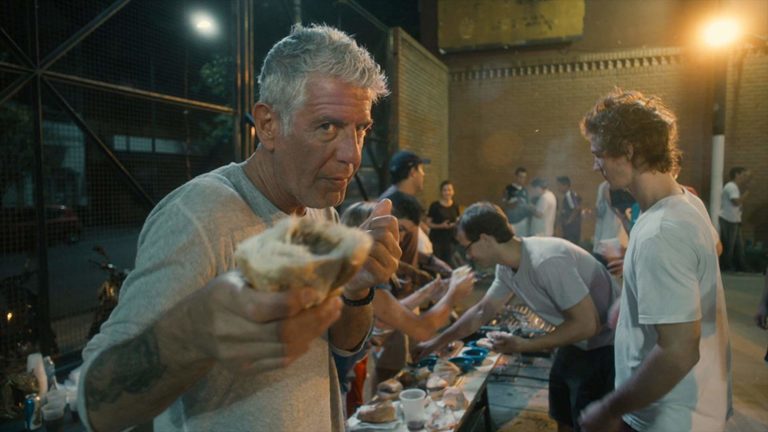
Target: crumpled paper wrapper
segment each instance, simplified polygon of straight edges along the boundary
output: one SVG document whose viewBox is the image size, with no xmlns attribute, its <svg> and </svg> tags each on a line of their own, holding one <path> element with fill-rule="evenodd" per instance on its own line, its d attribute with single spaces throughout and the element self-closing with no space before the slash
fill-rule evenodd
<svg viewBox="0 0 768 432">
<path fill-rule="evenodd" d="M 291 216 L 284 219 L 271 228 L 240 243 L 235 252 L 236 265 L 255 290 L 273 292 L 311 287 L 322 293 L 324 298 L 331 294 L 339 294 L 340 290 L 333 291 L 343 286 L 358 272 L 367 258 L 373 242 L 371 236 L 362 230 L 335 223 Z"/>
</svg>

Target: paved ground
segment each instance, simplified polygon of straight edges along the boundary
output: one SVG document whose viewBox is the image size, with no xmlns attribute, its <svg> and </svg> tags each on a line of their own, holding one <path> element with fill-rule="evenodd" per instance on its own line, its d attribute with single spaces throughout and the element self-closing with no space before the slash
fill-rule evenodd
<svg viewBox="0 0 768 432">
<path fill-rule="evenodd" d="M 768 333 L 754 326 L 753 317 L 763 284 L 763 275 L 732 275 L 724 275 L 733 357 L 733 376 L 734 414 L 727 426 L 727 432 L 768 432 L 768 363 L 763 361 L 768 343 Z M 547 416 L 547 378 L 549 362 L 538 358 L 531 367 L 507 367 L 509 373 L 518 377 L 501 377 L 489 383 L 489 400 L 495 427 L 502 431 L 529 432 L 556 431 L 556 425 Z M 531 378 L 523 378 L 519 375 L 525 375 Z"/>
</svg>

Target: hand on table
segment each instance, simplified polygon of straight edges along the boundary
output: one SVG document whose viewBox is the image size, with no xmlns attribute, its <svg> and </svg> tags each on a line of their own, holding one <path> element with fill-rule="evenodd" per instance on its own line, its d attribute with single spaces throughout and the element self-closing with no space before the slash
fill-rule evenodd
<svg viewBox="0 0 768 432">
<path fill-rule="evenodd" d="M 529 343 L 529 340 L 521 337 L 515 336 L 510 333 L 495 331 L 487 334 L 488 338 L 493 342 L 493 351 L 494 351 L 504 354 L 510 354 L 522 352 L 526 351 L 526 347 Z"/>
<path fill-rule="evenodd" d="M 432 353 L 442 348 L 445 344 L 441 344 L 437 343 L 436 338 L 418 344 L 411 350 L 411 354 L 414 360 L 414 361 L 418 361 L 426 357 Z"/>
</svg>

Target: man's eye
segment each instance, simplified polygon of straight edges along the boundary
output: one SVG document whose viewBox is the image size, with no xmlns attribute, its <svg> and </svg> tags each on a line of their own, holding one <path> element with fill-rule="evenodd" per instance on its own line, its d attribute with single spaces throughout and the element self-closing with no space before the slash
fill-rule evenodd
<svg viewBox="0 0 768 432">
<path fill-rule="evenodd" d="M 332 132 L 336 130 L 336 126 L 334 124 L 330 123 L 324 123 L 320 125 L 320 129 L 325 132 Z"/>
</svg>

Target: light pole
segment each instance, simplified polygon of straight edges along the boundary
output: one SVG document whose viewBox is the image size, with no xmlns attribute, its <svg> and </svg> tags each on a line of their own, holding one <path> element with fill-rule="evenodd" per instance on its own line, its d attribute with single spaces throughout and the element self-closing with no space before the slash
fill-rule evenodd
<svg viewBox="0 0 768 432">
<path fill-rule="evenodd" d="M 719 228 L 719 217 L 723 184 L 726 112 L 727 80 L 727 70 L 731 47 L 741 36 L 741 27 L 738 21 L 732 18 L 719 18 L 706 24 L 702 29 L 701 34 L 703 42 L 713 51 L 714 73 L 713 117 L 712 124 L 712 152 L 710 186 L 710 217 L 715 228 Z"/>
<path fill-rule="evenodd" d="M 710 215 L 713 225 L 719 229 L 719 218 L 723 185 L 726 116 L 727 81 L 727 71 L 732 49 L 736 46 L 746 46 L 761 47 L 767 44 L 766 38 L 744 32 L 739 21 L 731 17 L 722 17 L 712 20 L 702 27 L 700 36 L 705 45 L 711 50 L 712 60 L 714 64 L 713 89 L 712 153 L 710 184 Z"/>
</svg>

